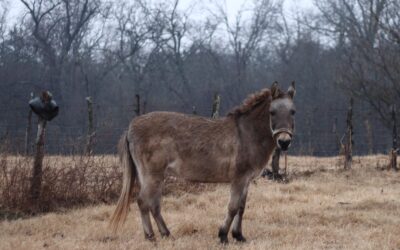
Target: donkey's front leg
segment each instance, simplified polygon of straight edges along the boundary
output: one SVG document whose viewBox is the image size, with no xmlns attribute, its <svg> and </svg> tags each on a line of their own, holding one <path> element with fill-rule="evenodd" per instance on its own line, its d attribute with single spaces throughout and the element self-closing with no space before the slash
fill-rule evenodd
<svg viewBox="0 0 400 250">
<path fill-rule="evenodd" d="M 243 193 L 240 202 L 239 208 L 237 213 L 235 217 L 234 218 L 232 229 L 232 237 L 241 242 L 245 242 L 246 240 L 242 233 L 242 220 L 246 204 L 247 193 L 248 189 L 248 184 L 243 191 Z"/>
<path fill-rule="evenodd" d="M 249 181 L 245 178 L 239 178 L 241 179 L 236 179 L 232 182 L 231 187 L 231 195 L 228 207 L 228 212 L 226 216 L 223 225 L 220 227 L 218 235 L 222 244 L 228 243 L 228 238 L 227 236 L 231 225 L 234 218 L 239 211 L 242 203 L 244 203 L 242 201 L 246 199 L 248 184 L 249 186 Z M 244 208 L 242 213 L 243 215 L 244 210 Z"/>
</svg>

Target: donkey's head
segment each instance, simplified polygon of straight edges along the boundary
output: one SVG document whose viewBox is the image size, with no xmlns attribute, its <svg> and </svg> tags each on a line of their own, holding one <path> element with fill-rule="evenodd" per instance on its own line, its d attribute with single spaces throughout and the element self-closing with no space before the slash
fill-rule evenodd
<svg viewBox="0 0 400 250">
<path fill-rule="evenodd" d="M 270 125 L 273 137 L 277 145 L 277 147 L 285 151 L 289 148 L 292 138 L 294 130 L 295 121 L 294 120 L 295 110 L 295 106 L 293 100 L 295 93 L 295 83 L 293 82 L 286 92 L 280 90 L 278 86 L 277 82 L 274 82 L 271 88 L 271 92 L 272 100 L 269 111 L 270 113 Z"/>
</svg>

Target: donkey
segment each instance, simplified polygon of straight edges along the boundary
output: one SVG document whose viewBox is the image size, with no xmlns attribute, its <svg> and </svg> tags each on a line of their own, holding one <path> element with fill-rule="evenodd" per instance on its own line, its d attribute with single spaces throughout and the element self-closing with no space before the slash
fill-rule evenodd
<svg viewBox="0 0 400 250">
<path fill-rule="evenodd" d="M 162 237 L 168 237 L 170 233 L 160 212 L 160 203 L 162 192 L 162 186 L 165 176 L 171 174 L 189 181 L 200 182 L 231 182 L 231 194 L 226 216 L 218 234 L 221 243 L 228 243 L 228 233 L 232 224 L 232 237 L 239 241 L 247 241 L 242 233 L 242 221 L 250 181 L 260 174 L 267 163 L 276 146 L 285 151 L 290 146 L 294 130 L 294 123 L 295 107 L 293 101 L 295 90 L 294 81 L 286 92 L 280 90 L 276 82 L 268 89 L 264 89 L 250 96 L 239 106 L 230 111 L 227 116 L 219 119 L 212 119 L 170 112 L 154 112 L 134 118 L 128 129 L 123 135 L 119 144 L 120 159 L 124 169 L 122 191 L 110 224 L 114 232 L 121 226 L 126 219 L 133 190 L 135 179 L 138 179 L 139 189 L 137 201 L 140 212 L 145 238 L 149 240 L 156 240 L 150 219 L 151 212 Z"/>
</svg>

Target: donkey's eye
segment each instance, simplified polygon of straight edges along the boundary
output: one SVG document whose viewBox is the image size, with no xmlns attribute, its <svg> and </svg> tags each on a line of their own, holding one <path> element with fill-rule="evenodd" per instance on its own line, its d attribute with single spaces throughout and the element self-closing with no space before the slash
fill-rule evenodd
<svg viewBox="0 0 400 250">
<path fill-rule="evenodd" d="M 276 115 L 276 111 L 270 111 L 270 115 L 272 116 Z"/>
<path fill-rule="evenodd" d="M 295 115 L 296 111 L 294 110 L 292 110 L 290 111 L 291 115 Z"/>
</svg>

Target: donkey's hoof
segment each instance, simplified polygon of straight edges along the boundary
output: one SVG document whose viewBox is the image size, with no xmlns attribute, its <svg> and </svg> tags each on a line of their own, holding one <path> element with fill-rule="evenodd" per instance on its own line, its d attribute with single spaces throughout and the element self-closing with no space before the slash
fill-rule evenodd
<svg viewBox="0 0 400 250">
<path fill-rule="evenodd" d="M 220 243 L 224 245 L 229 243 L 227 235 L 223 236 L 218 237 L 220 238 Z"/>
<path fill-rule="evenodd" d="M 237 241 L 242 242 L 246 242 L 246 238 L 243 236 L 241 232 L 233 232 L 232 230 L 232 237 L 236 239 Z"/>
<path fill-rule="evenodd" d="M 171 235 L 169 231 L 167 231 L 162 233 L 161 234 L 162 239 L 163 238 L 167 238 L 171 236 L 169 235 Z"/>
<path fill-rule="evenodd" d="M 149 241 L 154 242 L 156 241 L 155 235 L 153 234 L 145 234 L 145 239 Z"/>
<path fill-rule="evenodd" d="M 220 239 L 220 243 L 223 244 L 228 244 L 228 238 L 227 233 L 222 230 L 219 230 L 218 236 Z"/>
</svg>

